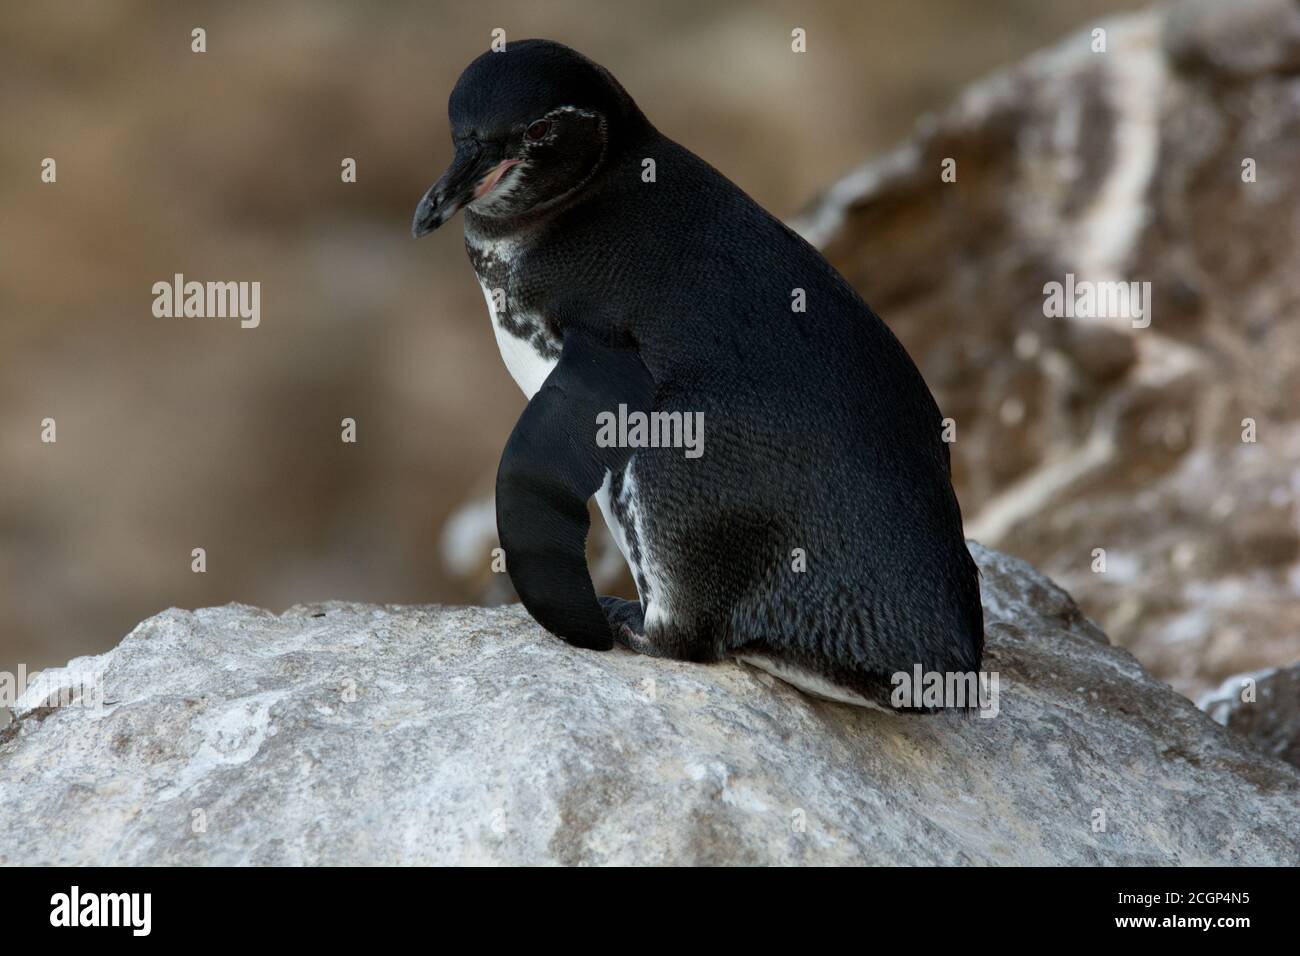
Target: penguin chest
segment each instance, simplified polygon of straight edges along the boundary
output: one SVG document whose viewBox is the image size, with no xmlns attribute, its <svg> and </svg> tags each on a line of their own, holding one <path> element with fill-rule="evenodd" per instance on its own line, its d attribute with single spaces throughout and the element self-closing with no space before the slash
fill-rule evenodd
<svg viewBox="0 0 1300 956">
<path fill-rule="evenodd" d="M 505 366 L 526 397 L 532 398 L 557 364 L 562 344 L 549 332 L 543 315 L 525 305 L 528 300 L 526 278 L 516 244 L 506 239 L 491 241 L 480 240 L 467 235 L 467 249 L 485 298 L 496 341 Z"/>
<path fill-rule="evenodd" d="M 501 302 L 500 287 L 492 287 L 480 277 L 480 284 L 484 293 L 498 348 L 507 370 L 529 400 L 535 395 L 558 362 L 559 352 L 550 348 L 548 337 L 539 331 L 541 323 L 537 322 L 537 329 L 522 327 L 520 323 Z"/>
</svg>

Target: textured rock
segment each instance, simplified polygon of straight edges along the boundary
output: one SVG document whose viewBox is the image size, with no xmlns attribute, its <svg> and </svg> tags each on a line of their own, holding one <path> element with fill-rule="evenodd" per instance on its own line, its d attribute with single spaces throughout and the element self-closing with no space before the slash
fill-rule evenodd
<svg viewBox="0 0 1300 956">
<path fill-rule="evenodd" d="M 489 609 L 329 604 L 294 608 L 279 616 L 246 606 L 165 612 L 141 624 L 114 650 L 53 675 L 50 687 L 24 695 L 0 746 L 0 863 L 1239 863 L 1300 864 L 1300 773 L 1223 729 L 1108 642 L 1061 590 L 1015 559 L 973 546 L 982 571 L 988 627 L 988 670 L 999 673 L 998 716 L 901 717 L 815 700 L 741 664 L 695 665 L 573 650 L 541 632 L 517 606 Z M 102 673 L 103 708 L 48 707 L 51 688 Z"/>
<path fill-rule="evenodd" d="M 1198 703 L 1214 720 L 1251 740 L 1263 751 L 1300 768 L 1300 663 L 1289 667 L 1229 678 L 1219 689 L 1204 696 Z"/>
<path fill-rule="evenodd" d="M 969 536 L 1030 560 L 1067 587 L 1109 635 L 1181 692 L 1195 697 L 1235 673 L 1289 664 L 1300 658 L 1300 223 L 1300 9 L 1295 0 L 1196 0 L 1096 24 L 1106 30 L 1106 52 L 1093 50 L 1093 26 L 968 90 L 950 110 L 922 121 L 911 140 L 836 184 L 795 226 L 823 250 L 899 334 L 957 428 L 952 464 Z M 1044 284 L 1078 280 L 1151 282 L 1151 325 L 1141 329 L 1122 319 L 1050 318 L 1044 314 Z M 941 181 L 944 159 L 956 160 L 956 182 Z M 1106 551 L 1106 573 L 1094 572 L 1094 549 Z M 1243 419 L 1255 422 L 1256 441 L 1243 442 Z M 1246 160 L 1254 162 L 1255 181 L 1243 181 Z"/>
</svg>

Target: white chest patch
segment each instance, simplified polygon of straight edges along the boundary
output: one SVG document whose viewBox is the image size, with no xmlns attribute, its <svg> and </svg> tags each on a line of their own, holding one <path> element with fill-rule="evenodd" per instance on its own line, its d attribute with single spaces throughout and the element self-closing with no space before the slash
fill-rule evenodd
<svg viewBox="0 0 1300 956">
<path fill-rule="evenodd" d="M 487 304 L 500 354 L 507 369 L 526 397 L 531 400 L 557 364 L 557 360 L 547 358 L 538 353 L 531 343 L 512 334 L 503 328 L 494 303 L 493 291 L 480 281 Z"/>
</svg>

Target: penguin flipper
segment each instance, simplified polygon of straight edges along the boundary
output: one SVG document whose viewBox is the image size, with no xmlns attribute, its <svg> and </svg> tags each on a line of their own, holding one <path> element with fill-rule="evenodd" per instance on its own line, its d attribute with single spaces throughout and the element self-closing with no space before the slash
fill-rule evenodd
<svg viewBox="0 0 1300 956">
<path fill-rule="evenodd" d="M 559 361 L 521 415 L 506 445 L 498 470 L 496 485 L 497 528 L 511 580 L 526 609 L 545 629 L 573 645 L 603 651 L 613 646 L 612 627 L 595 593 L 587 567 L 585 545 L 590 523 L 586 504 L 603 483 L 606 472 L 623 468 L 632 450 L 625 447 L 600 447 L 597 443 L 598 417 L 603 411 L 617 415 L 620 403 L 632 410 L 649 411 L 654 398 L 654 383 L 636 351 L 610 348 L 575 330 L 566 333 Z"/>
</svg>

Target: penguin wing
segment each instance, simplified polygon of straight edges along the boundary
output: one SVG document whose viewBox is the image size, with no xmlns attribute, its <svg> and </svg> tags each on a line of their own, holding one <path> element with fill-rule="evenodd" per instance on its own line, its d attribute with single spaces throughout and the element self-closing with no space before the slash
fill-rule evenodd
<svg viewBox="0 0 1300 956">
<path fill-rule="evenodd" d="M 606 472 L 623 468 L 632 450 L 597 445 L 598 417 L 604 412 L 618 414 L 620 403 L 631 410 L 649 411 L 655 397 L 654 383 L 637 351 L 605 347 L 583 332 L 571 331 L 565 335 L 560 359 L 522 414 L 507 443 L 498 469 L 496 488 L 497 527 L 511 580 L 528 612 L 548 631 L 576 646 L 602 650 L 612 647 L 612 634 L 587 570 L 585 546 L 589 525 L 587 503 L 603 483 Z"/>
</svg>

